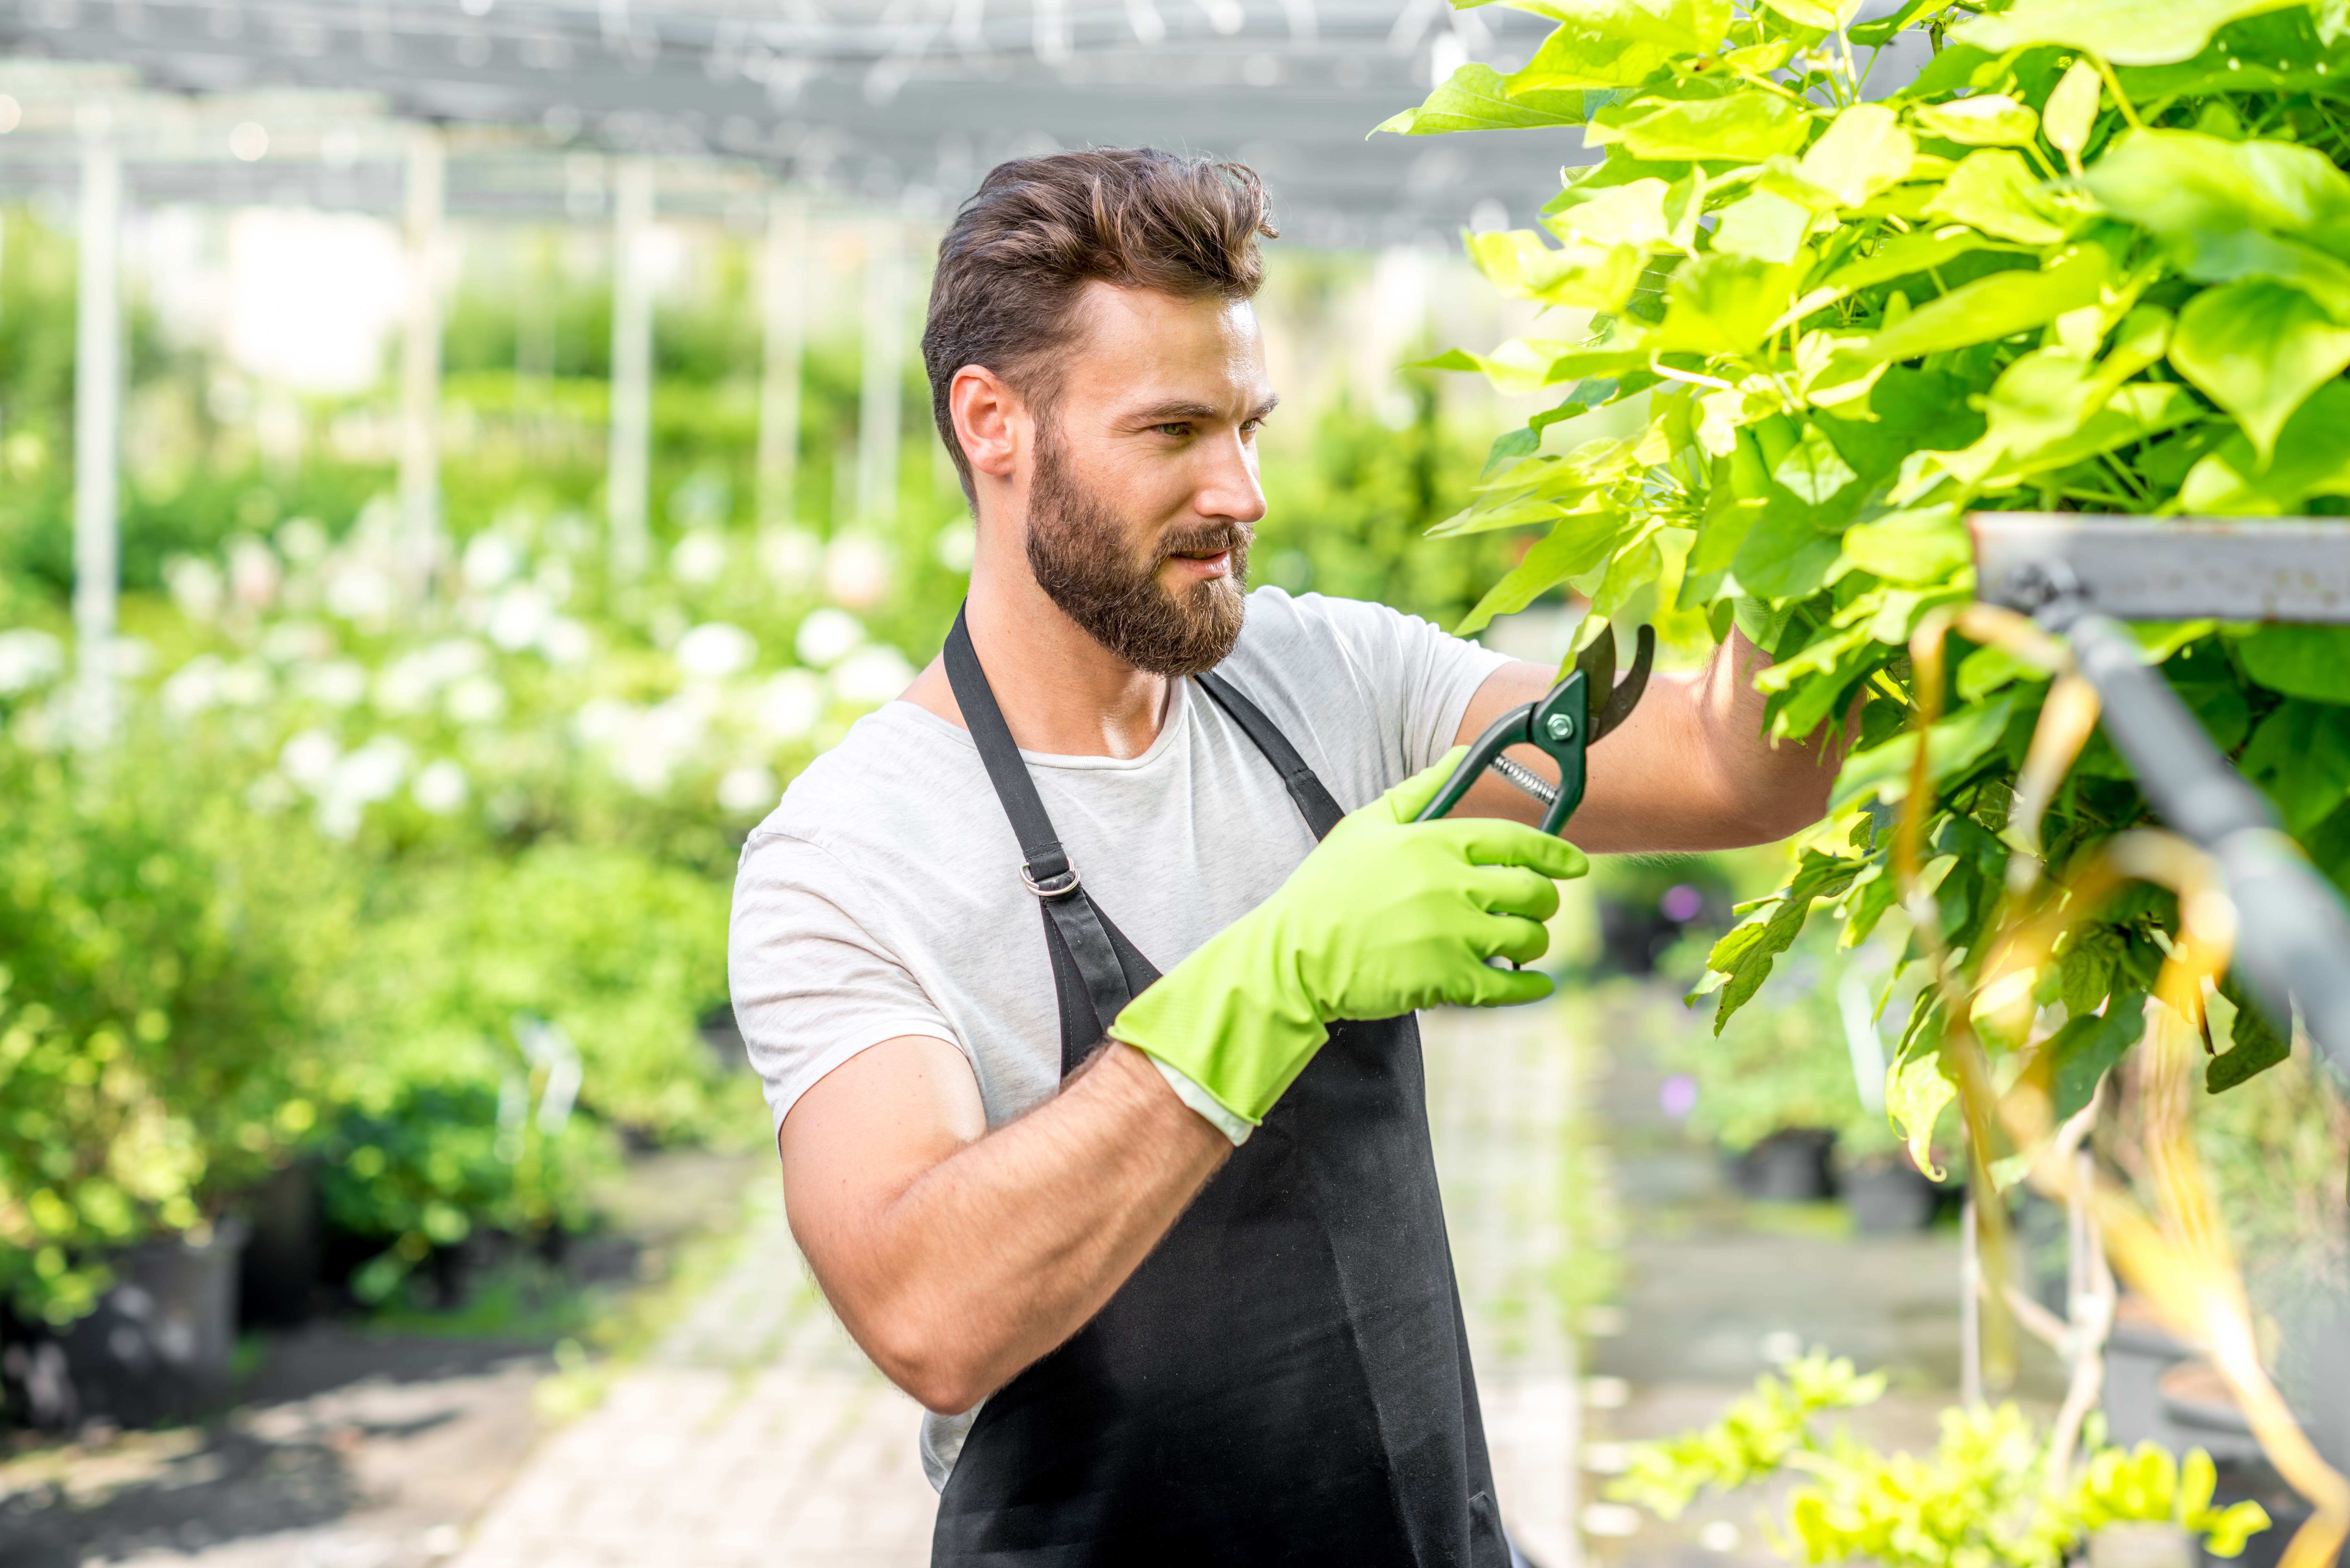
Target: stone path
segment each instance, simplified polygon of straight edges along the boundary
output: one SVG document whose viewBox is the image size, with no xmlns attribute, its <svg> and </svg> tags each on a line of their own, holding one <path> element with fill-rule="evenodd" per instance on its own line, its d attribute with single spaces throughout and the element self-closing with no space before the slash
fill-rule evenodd
<svg viewBox="0 0 2350 1568">
<path fill-rule="evenodd" d="M 608 1568 L 658 1563 L 668 1568 L 916 1568 L 926 1562 L 934 1500 L 915 1457 L 916 1407 L 871 1370 L 830 1316 L 789 1241 L 775 1182 L 763 1179 L 738 1262 L 645 1360 L 623 1375 L 601 1407 L 546 1440 L 518 1480 L 473 1529 L 460 1568 Z M 1555 1008 L 1435 1015 L 1427 1027 L 1431 1106 L 1441 1171 L 1504 1514 L 1521 1546 L 1541 1568 L 1575 1565 L 1576 1382 L 1563 1295 L 1569 1282 L 1569 1127 L 1578 1076 Z"/>
</svg>

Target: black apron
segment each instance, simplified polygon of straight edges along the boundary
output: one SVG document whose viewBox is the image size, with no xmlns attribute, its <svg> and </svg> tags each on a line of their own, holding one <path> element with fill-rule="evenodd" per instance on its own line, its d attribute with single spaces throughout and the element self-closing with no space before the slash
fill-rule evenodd
<svg viewBox="0 0 2350 1568">
<path fill-rule="evenodd" d="M 942 1494 L 934 1532 L 934 1566 L 1255 1564 L 1508 1568 L 1430 1143 L 1419 1035 L 1409 1015 L 1335 1024 L 1326 1044 L 1094 1320 L 985 1400 Z M 959 615 L 943 656 L 958 704 L 1025 856 L 1024 879 L 1039 896 L 1059 1006 L 1065 1076 L 1096 1049 L 1118 1010 L 1159 975 L 1081 887 L 1002 717 Z M 1217 675 L 1197 680 L 1272 764 L 1319 839 L 1343 813 L 1306 763 L 1261 711 Z"/>
</svg>

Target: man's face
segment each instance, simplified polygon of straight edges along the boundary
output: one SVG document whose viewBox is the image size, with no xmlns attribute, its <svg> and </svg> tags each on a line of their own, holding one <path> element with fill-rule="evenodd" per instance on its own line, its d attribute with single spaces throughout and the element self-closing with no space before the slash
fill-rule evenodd
<svg viewBox="0 0 2350 1568">
<path fill-rule="evenodd" d="M 1266 506 L 1257 479 L 1256 431 L 1274 405 L 1256 318 L 1247 304 L 1191 299 L 1094 284 L 1079 300 L 1077 335 L 1061 369 L 1059 397 L 1040 424 L 1028 501 L 1027 556 L 1038 583 L 1066 613 L 1108 649 L 1139 669 L 1175 678 L 1213 667 L 1229 652 L 1241 627 L 1247 547 Z"/>
</svg>

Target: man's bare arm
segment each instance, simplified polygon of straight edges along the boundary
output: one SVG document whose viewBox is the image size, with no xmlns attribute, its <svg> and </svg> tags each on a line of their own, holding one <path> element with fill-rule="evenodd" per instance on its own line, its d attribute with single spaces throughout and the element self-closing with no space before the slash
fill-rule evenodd
<svg viewBox="0 0 2350 1568">
<path fill-rule="evenodd" d="M 1149 1253 L 1232 1148 L 1226 1137 L 1180 1100 L 1148 1058 L 1123 1044 L 1111 1044 L 1035 1111 L 990 1133 L 969 1062 L 948 1042 L 906 1035 L 862 1051 L 809 1088 L 788 1113 L 779 1136 L 788 1220 L 828 1299 L 859 1345 L 890 1379 L 934 1412 L 964 1411 L 1084 1326 Z"/>
<path fill-rule="evenodd" d="M 1585 850 L 1602 853 L 1695 851 L 1771 842 L 1808 826 L 1824 814 L 1837 763 L 1824 734 L 1773 746 L 1762 738 L 1763 697 L 1752 689 L 1753 676 L 1768 660 L 1735 630 L 1700 671 L 1652 677 L 1643 701 L 1622 726 L 1588 753 L 1588 788 L 1565 836 Z M 1554 669 L 1516 662 L 1489 676 L 1471 700 L 1458 737 L 1465 744 L 1510 707 L 1540 697 L 1555 680 Z M 1465 797 L 1462 811 L 1537 822 L 1543 807 L 1506 782 L 1489 774 Z M 1555 765 L 1534 747 L 1521 747 L 1510 754 L 1554 779 Z"/>
</svg>

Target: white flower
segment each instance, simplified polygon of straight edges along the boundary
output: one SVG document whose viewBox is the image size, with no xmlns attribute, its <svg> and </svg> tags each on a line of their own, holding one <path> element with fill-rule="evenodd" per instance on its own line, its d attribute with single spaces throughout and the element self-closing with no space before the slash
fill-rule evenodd
<svg viewBox="0 0 2350 1568">
<path fill-rule="evenodd" d="M 814 730 L 827 707 L 827 696 L 823 679 L 806 670 L 788 670 L 773 676 L 764 687 L 759 713 L 760 724 L 777 740 L 788 742 L 803 740 Z"/>
<path fill-rule="evenodd" d="M 27 628 L 0 631 L 0 695 L 13 695 L 57 680 L 65 670 L 65 648 L 61 639 L 48 633 Z"/>
<path fill-rule="evenodd" d="M 481 724 L 494 722 L 504 716 L 507 708 L 507 693 L 494 678 L 484 673 L 463 677 L 450 686 L 443 701 L 444 711 L 452 721 L 462 724 Z"/>
<path fill-rule="evenodd" d="M 412 756 L 408 747 L 395 737 L 380 734 L 343 757 L 335 764 L 328 790 L 331 798 L 369 804 L 391 797 L 406 775 Z"/>
<path fill-rule="evenodd" d="M 259 707 L 269 700 L 273 691 L 272 676 L 267 667 L 256 659 L 248 659 L 224 668 L 219 672 L 216 683 L 216 700 L 225 705 L 248 708 Z"/>
<path fill-rule="evenodd" d="M 215 655 L 205 652 L 190 659 L 162 683 L 159 695 L 166 714 L 174 719 L 186 720 L 222 701 L 221 682 L 224 662 Z"/>
<path fill-rule="evenodd" d="M 765 811 L 777 801 L 780 787 L 775 774 L 765 766 L 753 764 L 735 767 L 726 772 L 717 783 L 716 800 L 723 810 L 736 815 L 746 815 Z"/>
<path fill-rule="evenodd" d="M 870 535 L 852 533 L 835 537 L 827 552 L 825 576 L 827 590 L 833 598 L 852 608 L 865 608 L 876 601 L 889 589 L 892 566 L 887 547 Z"/>
<path fill-rule="evenodd" d="M 364 564 L 351 563 L 330 569 L 326 576 L 324 605 L 328 611 L 342 619 L 363 626 L 379 627 L 389 621 L 396 604 L 397 589 L 393 578 L 387 573 Z"/>
<path fill-rule="evenodd" d="M 559 616 L 548 618 L 538 639 L 541 651 L 550 663 L 559 665 L 575 665 L 586 661 L 594 652 L 593 639 L 587 627 L 576 620 Z"/>
<path fill-rule="evenodd" d="M 366 670 L 354 660 L 339 659 L 322 664 L 305 666 L 298 670 L 293 680 L 293 690 L 299 696 L 315 700 L 338 709 L 351 707 L 365 698 L 369 681 Z"/>
<path fill-rule="evenodd" d="M 583 704 L 575 718 L 574 727 L 580 738 L 588 744 L 600 746 L 615 742 L 632 729 L 637 720 L 637 710 L 624 700 L 608 696 L 598 696 Z"/>
<path fill-rule="evenodd" d="M 689 676 L 707 680 L 721 680 L 749 669 L 757 659 L 757 642 L 749 632 L 727 623 L 711 622 L 694 627 L 680 638 L 672 653 L 681 670 Z"/>
<path fill-rule="evenodd" d="M 491 659 L 484 646 L 469 639 L 446 639 L 404 655 L 378 673 L 373 699 L 380 709 L 395 715 L 424 711 L 441 688 L 486 669 Z"/>
<path fill-rule="evenodd" d="M 515 652 L 538 643 L 552 616 L 554 607 L 546 596 L 534 587 L 515 584 L 498 595 L 487 620 L 486 629 L 489 639 L 502 649 Z"/>
<path fill-rule="evenodd" d="M 419 772 L 410 787 L 411 795 L 420 808 L 434 815 L 451 815 L 463 806 L 468 795 L 468 779 L 463 768 L 453 760 L 443 758 L 431 763 Z"/>
<path fill-rule="evenodd" d="M 315 728 L 298 732 L 286 742 L 280 753 L 278 767 L 287 779 L 313 794 L 322 792 L 333 778 L 341 753 L 339 743 L 329 731 Z"/>
<path fill-rule="evenodd" d="M 835 692 L 846 702 L 861 705 L 878 705 L 898 697 L 914 679 L 916 670 L 901 653 L 888 645 L 877 644 L 862 649 L 840 663 L 830 674 Z"/>
<path fill-rule="evenodd" d="M 775 526 L 761 531 L 756 550 L 762 566 L 775 586 L 787 592 L 806 592 L 813 587 L 825 562 L 823 542 L 807 530 L 791 526 Z"/>
<path fill-rule="evenodd" d="M 715 528 L 697 527 L 687 532 L 671 552 L 671 569 L 677 581 L 700 587 L 715 582 L 723 575 L 729 563 L 725 536 Z"/>
<path fill-rule="evenodd" d="M 207 560 L 184 556 L 172 557 L 163 566 L 163 576 L 170 594 L 184 617 L 194 621 L 209 623 L 218 617 L 227 589 L 221 571 Z"/>
<path fill-rule="evenodd" d="M 828 607 L 816 609 L 804 618 L 795 635 L 795 649 L 802 663 L 824 669 L 840 659 L 865 641 L 863 623 L 846 610 Z"/>
<path fill-rule="evenodd" d="M 520 555 L 512 543 L 497 532 L 485 532 L 475 535 L 468 544 L 462 559 L 461 572 L 467 587 L 476 593 L 486 593 L 507 582 L 521 566 Z"/>
<path fill-rule="evenodd" d="M 278 558 L 265 545 L 251 538 L 241 538 L 231 543 L 228 551 L 228 579 L 231 592 L 238 603 L 255 608 L 265 608 L 276 598 L 283 578 Z"/>
<path fill-rule="evenodd" d="M 262 639 L 262 652 L 265 658 L 280 664 L 296 664 L 325 659 L 338 651 L 335 638 L 327 628 L 314 622 L 289 620 L 276 623 L 268 627 Z"/>
</svg>

